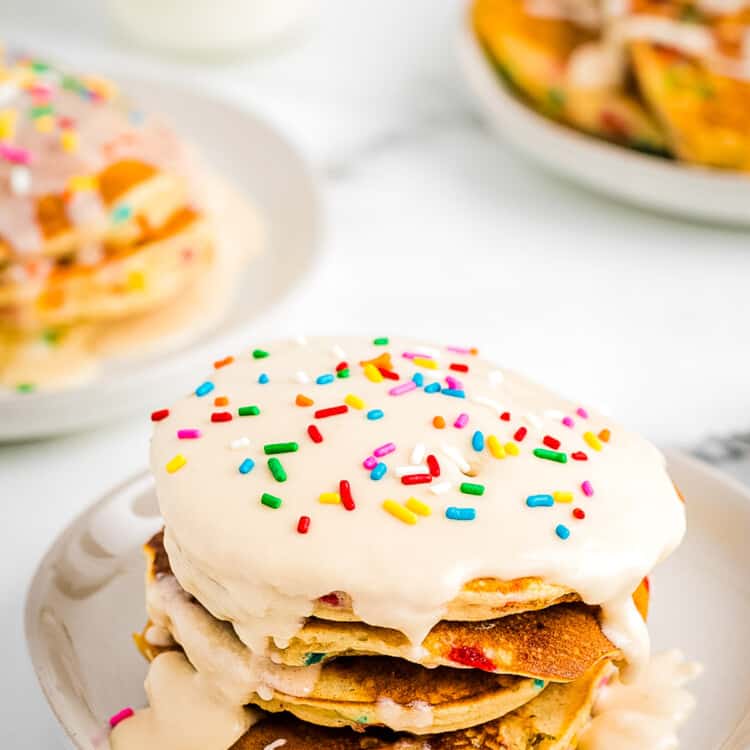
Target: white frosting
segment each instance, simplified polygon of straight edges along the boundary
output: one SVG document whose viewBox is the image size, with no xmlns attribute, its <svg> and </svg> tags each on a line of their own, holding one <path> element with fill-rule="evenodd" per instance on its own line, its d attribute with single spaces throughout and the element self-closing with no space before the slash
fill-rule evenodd
<svg viewBox="0 0 750 750">
<path fill-rule="evenodd" d="M 426 351 L 419 342 L 398 340 L 383 348 L 362 340 L 312 339 L 273 344 L 266 359 L 255 359 L 246 351 L 208 377 L 215 387 L 207 396 L 190 395 L 173 406 L 169 417 L 156 425 L 152 448 L 152 464 L 167 531 L 165 543 L 178 582 L 217 617 L 232 622 L 238 635 L 256 653 L 262 653 L 271 637 L 282 647 L 312 610 L 314 599 L 337 590 L 350 594 L 356 614 L 367 623 L 401 630 L 418 646 L 466 582 L 482 576 L 508 580 L 535 575 L 577 591 L 588 604 L 602 605 L 606 630 L 634 661 L 644 664 L 649 652 L 646 629 L 627 601 L 644 576 L 679 544 L 685 532 L 685 513 L 665 469 L 665 459 L 649 442 L 591 411 L 586 419 L 577 413 L 577 406 L 507 370 L 501 380 L 489 374 L 498 368 L 475 356 L 436 349 L 438 370 L 425 369 L 401 354 Z M 393 468 L 406 465 L 418 443 L 439 460 L 445 492 L 435 496 L 429 484 L 403 485 Z M 416 389 L 394 397 L 388 391 L 408 382 L 417 371 L 429 385 L 438 371 L 461 380 L 467 399 Z M 471 447 L 476 430 L 507 444 L 521 425 L 529 431 L 515 455 L 500 459 Z M 433 513 L 408 526 L 382 510 L 385 498 L 404 502 L 412 496 L 431 506 Z M 277 483 L 267 467 L 263 444 L 298 441 L 299 451 L 278 456 L 289 477 Z M 359 363 L 389 351 L 400 380 L 369 381 Z M 396 448 L 380 459 L 391 468 L 378 482 L 362 467 L 362 461 L 387 442 Z M 321 493 L 338 492 L 340 479 L 350 481 L 356 509 L 318 502 Z M 339 344 L 347 353 L 351 376 L 321 386 L 314 382 L 319 375 L 334 373 L 339 360 L 332 351 Z M 361 398 L 367 407 L 328 418 L 314 418 L 315 410 L 342 404 L 349 393 Z M 558 439 L 568 460 L 563 464 L 534 456 L 546 434 Z M 530 509 L 527 496 L 570 491 L 574 501 Z M 475 521 L 449 521 L 445 511 L 448 506 L 476 508 Z M 609 428 L 612 440 L 593 451 L 583 436 Z M 482 497 L 460 493 L 463 481 L 484 485 Z M 507 422 L 476 396 L 498 402 L 511 416 Z M 284 504 L 275 510 L 260 503 L 263 492 L 280 497 Z M 469 463 L 471 476 L 463 475 L 457 462 L 446 457 L 446 448 Z M 200 440 L 178 440 L 178 429 L 200 428 Z M 240 454 L 227 446 L 246 435 L 252 445 Z M 258 416 L 237 416 L 238 406 L 258 405 Z M 211 413 L 226 410 L 234 416 L 229 422 L 211 422 Z M 252 472 L 242 475 L 237 467 L 246 456 L 256 462 Z M 187 462 L 172 474 L 165 467 L 179 453 Z M 302 515 L 312 518 L 308 534 L 295 531 Z M 314 423 L 325 438 L 318 445 L 306 433 Z M 312 407 L 295 406 L 298 392 L 316 401 Z M 463 430 L 452 426 L 462 412 L 470 418 Z M 383 419 L 367 420 L 368 409 L 383 409 Z M 313 381 L 301 386 L 295 375 L 303 369 Z M 229 398 L 228 407 L 213 406 L 216 395 Z M 571 531 L 564 541 L 555 532 L 559 524 Z M 445 417 L 445 429 L 432 426 L 436 414 Z M 469 373 L 449 370 L 451 363 L 469 366 Z M 595 494 L 587 498 L 581 487 L 587 480 Z M 572 517 L 574 507 L 586 511 L 583 521 Z M 574 420 L 574 427 L 563 425 L 559 412 Z M 572 460 L 571 454 L 584 451 L 589 460 Z M 258 384 L 259 374 L 267 373 L 269 383 Z"/>
<path fill-rule="evenodd" d="M 379 722 L 397 731 L 409 731 L 422 733 L 433 724 L 433 711 L 430 705 L 423 701 L 414 701 L 407 705 L 402 705 L 386 697 L 380 697 L 376 705 L 376 715 Z"/>
</svg>

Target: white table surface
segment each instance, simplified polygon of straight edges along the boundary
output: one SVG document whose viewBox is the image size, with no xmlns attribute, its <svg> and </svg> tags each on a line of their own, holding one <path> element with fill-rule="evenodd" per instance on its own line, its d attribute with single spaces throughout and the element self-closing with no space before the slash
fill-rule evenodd
<svg viewBox="0 0 750 750">
<path fill-rule="evenodd" d="M 750 358 L 746 332 L 750 313 L 750 245 L 748 233 L 679 222 L 619 206 L 542 173 L 495 141 L 480 125 L 457 70 L 452 46 L 461 3 L 430 0 L 328 0 L 318 23 L 285 49 L 240 63 L 207 65 L 167 62 L 131 47 L 109 27 L 103 3 L 96 0 L 5 0 L 0 7 L 0 27 L 6 37 L 77 65 L 185 80 L 245 103 L 280 127 L 309 158 L 322 176 L 328 231 L 322 264 L 295 297 L 259 320 L 247 335 L 256 339 L 299 332 L 405 332 L 433 339 L 476 344 L 486 353 L 589 403 L 603 406 L 659 441 L 689 445 L 705 436 L 750 426 Z M 60 527 L 93 498 L 145 465 L 150 426 L 144 414 L 88 434 L 0 449 L 0 555 L 0 640 L 4 657 L 0 680 L 0 745 L 4 748 L 57 748 L 65 746 L 39 692 L 24 650 L 21 622 L 24 591 L 36 563 Z"/>
</svg>

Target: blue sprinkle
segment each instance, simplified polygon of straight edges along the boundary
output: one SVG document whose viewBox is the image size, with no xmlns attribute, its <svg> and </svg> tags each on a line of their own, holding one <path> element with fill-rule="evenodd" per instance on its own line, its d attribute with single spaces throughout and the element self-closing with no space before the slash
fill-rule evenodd
<svg viewBox="0 0 750 750">
<path fill-rule="evenodd" d="M 565 525 L 561 524 L 556 527 L 555 531 L 558 537 L 564 540 L 569 539 L 571 531 Z"/>
<path fill-rule="evenodd" d="M 465 393 L 463 390 L 453 389 L 443 389 L 442 392 L 445 395 L 454 397 L 459 398 L 465 398 Z"/>
<path fill-rule="evenodd" d="M 326 655 L 325 653 L 316 652 L 312 652 L 307 654 L 304 661 L 306 666 L 310 666 L 315 665 L 320 663 Z"/>
<path fill-rule="evenodd" d="M 544 680 L 538 678 L 534 680 L 534 684 L 535 688 L 540 689 L 544 688 L 546 684 Z"/>
<path fill-rule="evenodd" d="M 416 372 L 412 377 L 412 380 L 417 386 L 421 388 L 424 384 L 424 375 L 421 373 Z"/>
<path fill-rule="evenodd" d="M 434 382 L 424 387 L 425 392 L 430 393 L 435 393 L 441 391 L 441 386 L 439 382 Z"/>
<path fill-rule="evenodd" d="M 261 373 L 258 379 L 258 383 L 263 384 L 267 384 L 269 381 L 269 376 L 265 373 Z"/>
<path fill-rule="evenodd" d="M 378 462 L 378 463 L 372 470 L 370 474 L 371 479 L 375 480 L 379 480 L 386 474 L 387 468 L 386 464 L 382 462 Z"/>
<path fill-rule="evenodd" d="M 324 374 L 316 377 L 316 383 L 319 385 L 329 384 L 333 382 L 335 378 L 332 374 Z"/>
<path fill-rule="evenodd" d="M 459 507 L 451 506 L 446 509 L 445 514 L 447 519 L 461 521 L 471 521 L 476 519 L 476 510 L 472 507 Z"/>
<path fill-rule="evenodd" d="M 126 204 L 122 204 L 114 208 L 111 214 L 111 218 L 114 223 L 121 223 L 131 218 L 132 214 L 132 208 Z"/>
<path fill-rule="evenodd" d="M 213 391 L 215 387 L 213 383 L 209 381 L 206 381 L 199 386 L 195 392 L 195 396 L 202 397 Z"/>
<path fill-rule="evenodd" d="M 246 458 L 239 467 L 239 472 L 242 474 L 247 474 L 255 467 L 255 463 L 251 458 Z"/>
<path fill-rule="evenodd" d="M 475 451 L 480 452 L 484 450 L 485 444 L 485 439 L 483 433 L 480 431 L 475 431 L 472 437 L 472 445 Z"/>
<path fill-rule="evenodd" d="M 527 497 L 526 501 L 526 505 L 531 508 L 542 507 L 554 507 L 554 499 L 552 495 L 546 494 L 540 494 L 538 495 L 532 495 Z"/>
<path fill-rule="evenodd" d="M 380 409 L 373 409 L 368 411 L 366 415 L 368 420 L 378 420 L 384 417 L 384 412 Z"/>
</svg>

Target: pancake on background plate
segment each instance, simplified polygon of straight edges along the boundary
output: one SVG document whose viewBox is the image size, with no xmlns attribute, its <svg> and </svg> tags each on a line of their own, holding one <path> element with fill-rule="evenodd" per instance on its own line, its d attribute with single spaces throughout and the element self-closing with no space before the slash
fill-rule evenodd
<svg viewBox="0 0 750 750">
<path fill-rule="evenodd" d="M 626 703 L 638 720 L 634 749 L 671 741 L 691 702 L 680 686 L 693 672 L 681 657 L 652 663 L 646 621 L 650 593 L 646 575 L 680 543 L 686 529 L 683 502 L 669 479 L 662 455 L 646 441 L 600 415 L 479 358 L 476 350 L 380 337 L 373 340 L 297 339 L 223 358 L 189 396 L 153 414 L 152 466 L 165 528 L 145 544 L 147 625 L 134 641 L 151 665 L 146 685 L 150 708 L 116 714 L 110 742 L 115 750 L 262 750 L 280 748 L 357 748 L 609 750 L 619 721 L 617 690 L 636 690 Z M 596 700 L 615 694 L 607 718 L 591 720 Z M 620 685 L 619 670 L 635 687 Z"/>
</svg>

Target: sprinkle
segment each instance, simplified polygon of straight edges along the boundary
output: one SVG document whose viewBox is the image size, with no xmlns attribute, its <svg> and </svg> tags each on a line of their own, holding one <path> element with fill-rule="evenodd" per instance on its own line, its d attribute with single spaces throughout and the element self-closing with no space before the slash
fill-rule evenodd
<svg viewBox="0 0 750 750">
<path fill-rule="evenodd" d="M 245 458 L 239 467 L 239 472 L 244 475 L 250 473 L 255 466 L 255 462 L 250 458 Z"/>
<path fill-rule="evenodd" d="M 447 519 L 459 521 L 473 521 L 476 517 L 476 512 L 475 508 L 469 507 L 459 507 L 451 506 L 446 508 L 445 515 Z"/>
<path fill-rule="evenodd" d="M 71 192 L 75 193 L 80 192 L 97 190 L 98 186 L 98 181 L 95 175 L 72 175 L 67 182 L 67 189 Z"/>
<path fill-rule="evenodd" d="M 349 394 L 344 398 L 345 403 L 353 408 L 360 410 L 364 409 L 366 404 L 361 398 L 353 394 Z"/>
<path fill-rule="evenodd" d="M 269 352 L 260 349 L 257 349 L 253 350 L 252 355 L 254 359 L 263 359 L 268 357 L 269 356 Z"/>
<path fill-rule="evenodd" d="M 599 432 L 598 436 L 601 441 L 606 443 L 610 441 L 611 434 L 610 430 L 605 428 Z"/>
<path fill-rule="evenodd" d="M 577 519 L 577 520 L 581 520 L 585 519 L 586 516 L 585 511 L 580 508 L 575 508 L 572 512 L 573 517 Z"/>
<path fill-rule="evenodd" d="M 389 454 L 395 451 L 396 447 L 394 443 L 390 442 L 380 446 L 373 451 L 373 455 L 379 458 Z"/>
<path fill-rule="evenodd" d="M 218 407 L 224 406 L 228 406 L 229 400 L 227 397 L 221 396 L 223 397 L 216 397 L 214 400 L 214 405 Z"/>
<path fill-rule="evenodd" d="M 531 508 L 544 507 L 552 507 L 554 504 L 554 498 L 548 494 L 540 494 L 536 495 L 531 495 L 526 498 L 526 505 Z"/>
<path fill-rule="evenodd" d="M 575 424 L 574 420 L 570 417 L 567 416 L 562 419 L 562 424 L 566 426 L 567 427 L 572 428 L 576 425 Z"/>
<path fill-rule="evenodd" d="M 256 416 L 260 414 L 260 408 L 256 405 L 250 405 L 238 408 L 238 416 Z"/>
<path fill-rule="evenodd" d="M 319 443 L 323 442 L 323 437 L 316 425 L 309 425 L 307 429 L 308 435 L 315 443 Z"/>
<path fill-rule="evenodd" d="M 603 446 L 601 442 L 598 437 L 588 430 L 583 436 L 584 440 L 593 450 L 600 451 L 602 450 Z"/>
<path fill-rule="evenodd" d="M 424 384 L 424 377 L 422 373 L 417 372 L 412 376 L 412 380 L 417 386 L 418 387 L 422 387 Z"/>
<path fill-rule="evenodd" d="M 454 427 L 460 429 L 464 428 L 468 424 L 469 420 L 469 415 L 466 413 L 461 413 L 456 419 L 454 423 Z"/>
<path fill-rule="evenodd" d="M 212 413 L 211 418 L 211 423 L 222 423 L 227 422 L 232 420 L 232 414 L 229 412 L 223 411 L 225 412 L 216 412 Z"/>
<path fill-rule="evenodd" d="M 158 422 L 163 420 L 168 417 L 170 413 L 170 409 L 163 409 L 152 412 L 151 417 L 151 421 Z"/>
<path fill-rule="evenodd" d="M 344 379 L 349 377 L 350 376 L 350 372 L 349 368 L 346 368 L 339 371 L 337 371 L 337 377 L 341 379 Z"/>
<path fill-rule="evenodd" d="M 363 462 L 363 467 L 369 471 L 373 470 L 378 464 L 377 459 L 372 456 L 368 456 Z"/>
<path fill-rule="evenodd" d="M 483 495 L 485 491 L 485 487 L 481 484 L 464 482 L 460 486 L 460 491 L 465 494 L 479 496 Z"/>
<path fill-rule="evenodd" d="M 439 463 L 436 457 L 432 454 L 427 456 L 427 465 L 431 476 L 436 478 L 440 476 L 441 471 Z"/>
<path fill-rule="evenodd" d="M 487 437 L 487 445 L 492 456 L 497 459 L 503 459 L 507 456 L 505 450 L 495 435 L 491 435 Z"/>
<path fill-rule="evenodd" d="M 376 466 L 372 470 L 370 475 L 371 479 L 376 480 L 380 480 L 386 474 L 387 468 L 386 464 L 382 462 L 378 462 Z"/>
<path fill-rule="evenodd" d="M 295 375 L 295 379 L 297 383 L 304 384 L 308 384 L 310 381 L 310 377 L 306 372 L 302 371 L 298 371 Z"/>
<path fill-rule="evenodd" d="M 316 384 L 321 385 L 329 384 L 335 381 L 334 375 L 329 373 L 320 375 L 316 378 Z"/>
<path fill-rule="evenodd" d="M 573 453 L 572 452 L 571 456 L 574 460 L 581 461 L 587 461 L 588 457 L 586 453 L 581 451 L 578 451 Z"/>
<path fill-rule="evenodd" d="M 389 344 L 389 338 L 387 337 L 378 337 L 373 340 L 373 344 L 377 346 L 385 346 Z"/>
<path fill-rule="evenodd" d="M 410 461 L 413 464 L 421 464 L 425 456 L 426 449 L 423 443 L 417 443 L 414 448 L 411 454 Z"/>
<path fill-rule="evenodd" d="M 566 491 L 554 491 L 553 495 L 555 502 L 560 503 L 571 503 L 573 500 L 573 493 Z"/>
<path fill-rule="evenodd" d="M 181 429 L 177 431 L 177 437 L 182 440 L 187 439 L 196 439 L 200 438 L 202 434 L 199 429 Z"/>
<path fill-rule="evenodd" d="M 540 690 L 545 687 L 546 684 L 544 680 L 537 678 L 535 679 L 534 680 L 534 686 L 535 688 Z"/>
<path fill-rule="evenodd" d="M 500 419 L 504 421 L 510 421 L 511 417 L 511 416 L 510 412 L 506 411 L 500 415 Z"/>
<path fill-rule="evenodd" d="M 536 457 L 560 463 L 567 463 L 567 454 L 546 449 L 536 448 L 533 452 Z"/>
<path fill-rule="evenodd" d="M 594 496 L 594 490 L 592 485 L 590 481 L 586 480 L 581 484 L 581 488 L 585 496 L 590 497 Z"/>
<path fill-rule="evenodd" d="M 462 382 L 449 375 L 445 379 L 448 389 L 457 390 L 461 390 L 463 387 Z"/>
<path fill-rule="evenodd" d="M 296 405 L 302 407 L 307 407 L 313 405 L 314 401 L 308 397 L 302 394 L 298 394 L 295 401 Z"/>
<path fill-rule="evenodd" d="M 559 538 L 563 540 L 567 540 L 570 536 L 570 531 L 566 525 L 560 524 L 555 528 L 555 532 Z"/>
<path fill-rule="evenodd" d="M 452 460 L 454 461 L 462 472 L 469 471 L 471 467 L 469 464 L 457 449 L 452 446 L 443 443 L 442 449 L 445 454 Z"/>
<path fill-rule="evenodd" d="M 459 398 L 465 398 L 465 392 L 462 390 L 449 388 L 442 390 L 442 394 L 448 396 Z"/>
<path fill-rule="evenodd" d="M 236 450 L 237 449 L 249 446 L 250 442 L 249 437 L 244 436 L 230 442 L 229 445 L 230 449 Z"/>
<path fill-rule="evenodd" d="M 444 494 L 450 490 L 452 486 L 449 481 L 443 481 L 441 482 L 435 482 L 430 485 L 429 489 L 432 493 L 436 495 L 440 495 Z"/>
<path fill-rule="evenodd" d="M 584 419 L 588 419 L 589 415 L 587 411 L 584 408 L 580 407 L 575 411 L 577 415 Z"/>
<path fill-rule="evenodd" d="M 515 441 L 522 442 L 527 434 L 527 428 L 522 426 L 517 429 L 513 436 Z"/>
<path fill-rule="evenodd" d="M 298 521 L 297 528 L 297 532 L 300 534 L 307 534 L 310 528 L 311 520 L 309 516 L 301 516 Z"/>
<path fill-rule="evenodd" d="M 261 373 L 258 378 L 258 383 L 261 384 L 267 384 L 269 381 L 269 377 L 267 373 Z"/>
<path fill-rule="evenodd" d="M 432 422 L 434 427 L 438 429 L 444 429 L 446 424 L 445 419 L 441 416 L 435 416 Z"/>
<path fill-rule="evenodd" d="M 339 493 L 333 492 L 322 493 L 319 497 L 319 502 L 322 504 L 340 504 L 341 500 Z"/>
<path fill-rule="evenodd" d="M 416 365 L 428 369 L 438 369 L 438 365 L 436 361 L 430 358 L 427 358 L 423 356 L 417 356 L 412 359 L 412 362 Z"/>
<path fill-rule="evenodd" d="M 560 441 L 552 436 L 546 435 L 543 439 L 543 444 L 551 449 L 556 450 L 560 447 Z"/>
<path fill-rule="evenodd" d="M 425 464 L 417 464 L 419 465 L 411 464 L 397 467 L 393 470 L 396 476 L 400 478 L 409 474 L 421 474 L 428 473 L 430 468 Z"/>
<path fill-rule="evenodd" d="M 383 381 L 383 376 L 377 368 L 371 363 L 364 364 L 363 370 L 366 377 L 372 382 L 378 383 Z"/>
<path fill-rule="evenodd" d="M 520 455 L 520 449 L 517 444 L 512 442 L 505 443 L 504 449 L 509 455 L 516 456 Z"/>
<path fill-rule="evenodd" d="M 287 479 L 287 474 L 278 458 L 273 457 L 268 460 L 267 464 L 272 475 L 277 482 L 285 482 Z"/>
<path fill-rule="evenodd" d="M 427 393 L 435 393 L 441 391 L 441 385 L 437 382 L 433 382 L 424 387 L 424 391 Z"/>
<path fill-rule="evenodd" d="M 425 503 L 414 497 L 411 497 L 406 501 L 405 506 L 414 513 L 426 517 L 430 516 L 432 512 L 432 508 Z"/>
<path fill-rule="evenodd" d="M 282 443 L 273 443 L 264 445 L 264 453 L 267 455 L 273 455 L 296 452 L 299 450 L 299 444 L 296 442 L 286 442 Z"/>
<path fill-rule="evenodd" d="M 501 405 L 496 401 L 487 397 L 483 396 L 475 396 L 471 399 L 476 403 L 486 406 L 490 407 L 498 413 L 502 411 Z"/>
<path fill-rule="evenodd" d="M 131 218 L 133 214 L 132 208 L 124 203 L 114 208 L 111 213 L 111 221 L 116 224 L 125 222 Z"/>
<path fill-rule="evenodd" d="M 338 405 L 338 406 L 326 408 L 318 410 L 314 413 L 315 418 L 321 419 L 326 418 L 337 415 L 343 414 L 348 412 L 348 406 L 344 405 Z"/>
<path fill-rule="evenodd" d="M 109 722 L 110 728 L 114 729 L 118 724 L 125 720 L 134 716 L 134 711 L 131 707 L 126 707 L 109 718 Z"/>
<path fill-rule="evenodd" d="M 347 511 L 351 511 L 355 509 L 355 503 L 351 493 L 351 487 L 349 481 L 345 480 L 341 480 L 339 484 L 339 492 L 342 504 Z"/>
<path fill-rule="evenodd" d="M 481 452 L 484 450 L 485 442 L 484 434 L 480 431 L 475 431 L 472 437 L 472 446 L 476 452 Z"/>
<path fill-rule="evenodd" d="M 0 157 L 11 164 L 20 165 L 26 165 L 30 164 L 32 160 L 32 156 L 30 151 L 24 148 L 16 147 L 4 143 L 0 143 Z"/>
<path fill-rule="evenodd" d="M 347 362 L 342 360 L 336 365 L 335 370 L 337 373 L 342 371 L 343 370 L 349 369 L 349 366 Z"/>
<path fill-rule="evenodd" d="M 470 371 L 468 365 L 460 363 L 451 363 L 448 368 L 453 371 L 463 372 L 466 373 Z"/>
<path fill-rule="evenodd" d="M 384 416 L 384 412 L 380 409 L 373 409 L 368 411 L 366 416 L 368 420 L 376 420 L 380 419 Z"/>
<path fill-rule="evenodd" d="M 306 655 L 305 660 L 305 666 L 310 666 L 318 664 L 323 660 L 326 654 L 321 652 L 311 652 Z"/>
<path fill-rule="evenodd" d="M 407 485 L 427 484 L 432 482 L 433 477 L 431 473 L 421 473 L 419 474 L 409 474 L 401 477 L 402 484 Z"/>
<path fill-rule="evenodd" d="M 261 503 L 266 506 L 271 508 L 276 509 L 280 508 L 282 504 L 282 499 L 269 493 L 263 493 L 261 497 Z"/>
<path fill-rule="evenodd" d="M 390 370 L 383 367 L 378 367 L 378 369 L 383 376 L 387 379 L 394 380 L 399 380 L 400 376 L 396 373 Z"/>
<path fill-rule="evenodd" d="M 404 523 L 410 525 L 415 525 L 418 519 L 416 514 L 394 500 L 389 500 L 383 501 L 383 508 L 390 514 Z"/>
<path fill-rule="evenodd" d="M 184 455 L 180 454 L 176 454 L 166 465 L 166 471 L 171 474 L 175 473 L 184 466 L 188 462 Z"/>
<path fill-rule="evenodd" d="M 205 381 L 195 390 L 195 396 L 202 397 L 214 390 L 215 386 L 211 381 Z"/>
<path fill-rule="evenodd" d="M 14 195 L 21 196 L 28 195 L 31 190 L 32 182 L 32 172 L 28 167 L 21 165 L 13 165 L 10 170 L 10 182 L 11 190 Z"/>
<path fill-rule="evenodd" d="M 397 396 L 402 395 L 409 392 L 417 389 L 417 385 L 415 382 L 410 380 L 392 388 L 388 391 L 389 395 L 393 396 Z"/>
</svg>

